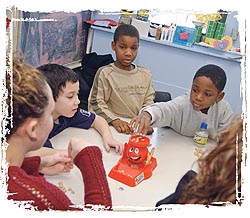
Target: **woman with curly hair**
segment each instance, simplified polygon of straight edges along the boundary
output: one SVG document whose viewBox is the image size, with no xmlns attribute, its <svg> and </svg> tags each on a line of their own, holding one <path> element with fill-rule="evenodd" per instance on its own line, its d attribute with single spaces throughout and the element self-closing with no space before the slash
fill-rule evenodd
<svg viewBox="0 0 250 218">
<path fill-rule="evenodd" d="M 90 205 L 100 205 L 104 208 L 111 209 L 112 201 L 105 171 L 102 160 L 102 154 L 100 148 L 79 139 L 71 139 L 68 148 L 67 156 L 55 156 L 56 154 L 45 156 L 34 156 L 26 157 L 27 153 L 41 148 L 48 136 L 53 126 L 53 118 L 52 114 L 55 106 L 51 89 L 40 72 L 34 68 L 17 60 L 14 60 L 12 70 L 12 77 L 7 73 L 7 81 L 8 95 L 7 104 L 9 111 L 12 115 L 12 119 L 7 120 L 9 131 L 6 138 L 5 144 L 7 145 L 6 156 L 6 160 L 8 164 L 8 200 L 29 202 L 36 210 L 80 210 L 70 200 L 64 192 L 56 186 L 48 182 L 44 176 L 40 173 L 40 169 L 53 167 L 61 163 L 67 172 L 72 162 L 78 167 L 82 174 L 83 178 L 85 197 L 83 202 L 86 207 Z"/>
<path fill-rule="evenodd" d="M 227 203 L 231 203 L 233 204 L 240 203 L 239 196 L 236 196 L 241 193 L 241 164 L 242 156 L 243 134 L 243 121 L 241 117 L 237 117 L 231 125 L 224 131 L 219 134 L 217 146 L 207 155 L 204 155 L 198 160 L 199 172 L 197 173 L 192 170 L 188 171 L 181 179 L 174 193 L 160 201 L 156 205 L 157 207 L 163 204 L 194 204 L 215 205 Z"/>
</svg>

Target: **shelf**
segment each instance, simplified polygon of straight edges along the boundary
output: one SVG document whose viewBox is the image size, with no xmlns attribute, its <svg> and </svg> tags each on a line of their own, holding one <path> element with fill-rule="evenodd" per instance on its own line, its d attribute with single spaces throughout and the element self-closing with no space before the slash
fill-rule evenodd
<svg viewBox="0 0 250 218">
<path fill-rule="evenodd" d="M 239 53 L 233 52 L 228 51 L 218 50 L 214 48 L 213 47 L 200 45 L 196 43 L 193 44 L 192 47 L 184 46 L 172 43 L 165 40 L 155 40 L 155 38 L 151 37 L 140 37 L 141 40 L 146 41 L 151 43 L 155 43 L 167 46 L 173 47 L 179 49 L 187 50 L 187 51 L 199 53 L 224 59 L 231 61 L 237 62 L 241 62 L 241 60 L 243 57 L 244 56 Z M 114 29 L 109 29 L 100 27 L 92 26 L 90 27 L 96 30 L 108 32 L 113 34 L 114 33 Z"/>
</svg>

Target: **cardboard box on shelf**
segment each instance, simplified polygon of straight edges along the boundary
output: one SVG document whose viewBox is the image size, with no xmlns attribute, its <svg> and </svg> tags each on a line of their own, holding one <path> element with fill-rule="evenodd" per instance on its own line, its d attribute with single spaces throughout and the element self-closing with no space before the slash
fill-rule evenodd
<svg viewBox="0 0 250 218">
<path fill-rule="evenodd" d="M 217 26 L 217 22 L 215 21 L 209 21 L 208 24 L 206 32 L 206 37 L 210 38 L 214 38 L 215 31 Z"/>
<path fill-rule="evenodd" d="M 124 24 L 131 24 L 131 22 L 132 18 L 130 16 L 124 15 L 120 15 L 119 22 L 118 20 L 119 25 Z"/>
<path fill-rule="evenodd" d="M 145 9 L 140 9 L 142 10 L 138 10 L 137 14 L 136 19 L 144 21 L 148 21 L 149 14 L 149 10 Z"/>
<path fill-rule="evenodd" d="M 125 9 L 122 9 L 120 12 L 119 22 L 118 20 L 119 25 L 122 24 L 131 24 L 132 18 L 135 18 L 136 16 L 136 15 L 133 11 L 129 11 Z"/>
<path fill-rule="evenodd" d="M 222 39 L 224 33 L 225 27 L 225 23 L 222 23 L 218 22 L 217 25 L 216 30 L 214 36 L 215 39 Z"/>
<path fill-rule="evenodd" d="M 132 17 L 132 21 L 131 24 L 135 26 L 138 30 L 140 35 L 140 37 L 148 37 L 148 35 L 150 27 L 150 23 L 148 20 L 147 22 L 143 21 L 133 18 Z"/>
<path fill-rule="evenodd" d="M 196 29 L 195 28 L 191 28 L 182 26 L 177 26 L 174 34 L 173 41 L 174 44 L 178 44 L 180 45 L 187 46 L 191 47 L 193 45 L 195 38 L 196 33 Z M 183 37 L 183 36 L 187 36 L 188 37 Z"/>
<path fill-rule="evenodd" d="M 198 43 L 201 41 L 202 30 L 202 26 L 196 26 L 195 29 L 196 27 L 196 31 L 195 42 Z"/>
</svg>

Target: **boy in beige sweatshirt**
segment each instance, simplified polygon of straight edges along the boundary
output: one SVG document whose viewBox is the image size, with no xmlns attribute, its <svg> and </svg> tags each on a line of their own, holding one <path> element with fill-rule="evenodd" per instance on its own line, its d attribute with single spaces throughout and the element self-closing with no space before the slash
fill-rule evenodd
<svg viewBox="0 0 250 218">
<path fill-rule="evenodd" d="M 148 69 L 133 64 L 138 52 L 139 44 L 139 31 L 132 25 L 128 25 L 124 24 L 117 27 L 114 34 L 114 38 L 112 42 L 112 50 L 115 51 L 116 57 L 116 61 L 106 66 L 102 67 L 97 71 L 89 97 L 89 109 L 101 116 L 120 133 L 124 133 L 131 134 L 133 131 L 126 119 L 122 121 L 122 118 L 132 118 L 138 115 L 140 110 L 144 107 L 154 103 L 155 92 L 152 85 L 152 75 Z M 152 128 L 148 133 L 148 134 L 152 132 Z"/>
</svg>

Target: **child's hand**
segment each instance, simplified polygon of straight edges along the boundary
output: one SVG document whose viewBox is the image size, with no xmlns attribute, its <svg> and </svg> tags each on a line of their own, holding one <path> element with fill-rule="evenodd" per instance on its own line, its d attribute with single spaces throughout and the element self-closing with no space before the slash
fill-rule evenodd
<svg viewBox="0 0 250 218">
<path fill-rule="evenodd" d="M 118 119 L 114 120 L 111 123 L 112 127 L 113 125 L 115 129 L 120 133 L 132 134 L 133 132 L 133 130 L 128 122 Z"/>
<path fill-rule="evenodd" d="M 153 130 L 152 132 L 151 121 L 151 115 L 147 112 L 142 112 L 141 114 L 136 117 L 132 118 L 130 122 L 130 125 L 133 130 L 134 133 L 137 133 L 145 135 L 148 134 L 152 134 Z"/>
<path fill-rule="evenodd" d="M 109 152 L 112 146 L 113 149 L 114 147 L 117 154 L 119 152 L 121 155 L 123 151 L 123 145 L 115 140 L 116 139 L 111 138 L 105 139 L 104 137 L 103 142 L 104 140 L 104 146 L 107 152 Z"/>
<path fill-rule="evenodd" d="M 69 157 L 67 151 L 65 150 L 66 151 L 59 152 L 49 155 L 41 157 L 41 160 L 39 168 L 39 172 L 44 174 L 51 175 L 61 173 L 65 173 L 70 171 L 73 167 L 73 162 L 71 157 Z"/>
<path fill-rule="evenodd" d="M 91 144 L 90 143 L 78 138 L 71 138 L 71 139 L 68 146 L 68 157 L 71 157 L 73 160 L 79 152 L 83 149 L 89 146 L 91 146 Z"/>
</svg>

